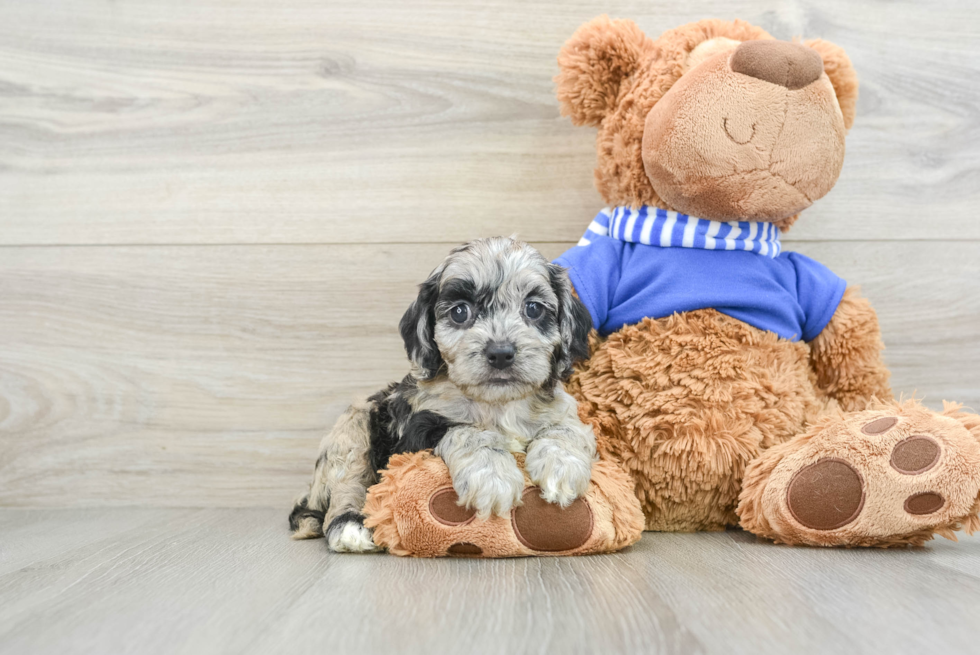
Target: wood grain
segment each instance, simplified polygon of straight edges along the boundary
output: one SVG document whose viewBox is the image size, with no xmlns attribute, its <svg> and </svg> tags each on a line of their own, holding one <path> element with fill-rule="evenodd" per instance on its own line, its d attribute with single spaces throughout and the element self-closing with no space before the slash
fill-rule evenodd
<svg viewBox="0 0 980 655">
<path fill-rule="evenodd" d="M 846 46 L 862 77 L 863 89 L 844 172 L 835 191 L 809 211 L 786 242 L 864 287 L 881 314 L 896 391 L 924 395 L 933 406 L 946 397 L 980 408 L 980 228 L 973 215 L 978 204 L 977 17 L 966 0 L 944 3 L 942 12 L 916 2 L 791 1 L 774 10 L 764 0 L 531 4 L 497 0 L 476 5 L 428 1 L 351 3 L 184 0 L 168 2 L 0 2 L 0 504 L 20 506 L 111 505 L 218 506 L 283 505 L 305 483 L 316 442 L 345 404 L 406 372 L 395 326 L 416 285 L 453 243 L 477 236 L 515 232 L 537 241 L 550 257 L 574 242 L 601 203 L 592 188 L 593 133 L 559 118 L 551 84 L 557 49 L 580 23 L 601 12 L 632 17 L 649 33 L 709 15 L 747 18 L 783 38 L 820 35 Z"/>
<path fill-rule="evenodd" d="M 216 506 L 284 506 L 305 486 L 319 439 L 345 405 L 404 375 L 408 365 L 395 326 L 415 294 L 415 287 L 449 250 L 442 244 L 405 245 L 267 246 L 24 247 L 4 249 L 0 268 L 0 506 L 117 505 Z M 844 242 L 786 244 L 822 261 L 853 283 L 860 283 L 880 314 L 897 393 L 924 395 L 933 407 L 946 397 L 980 409 L 980 353 L 963 344 L 980 341 L 980 262 L 971 243 Z M 536 244 L 551 258 L 572 244 Z"/>
<path fill-rule="evenodd" d="M 0 654 L 138 653 L 387 653 L 553 653 L 557 652 L 650 653 L 972 653 L 980 630 L 974 618 L 980 606 L 980 538 L 935 542 L 918 551 L 828 550 L 772 546 L 743 533 L 677 534 L 646 533 L 640 543 L 620 554 L 577 558 L 536 558 L 509 560 L 414 560 L 383 556 L 329 555 L 322 541 L 290 542 L 281 509 L 104 509 L 0 511 L 3 547 L 17 552 L 16 563 L 0 570 Z"/>
<path fill-rule="evenodd" d="M 478 236 L 517 233 L 530 240 L 575 241 L 602 203 L 592 187 L 594 130 L 574 128 L 559 116 L 552 83 L 558 49 L 579 24 L 601 13 L 633 18 L 650 34 L 708 16 L 748 19 L 784 39 L 799 35 L 833 40 L 847 49 L 863 81 L 856 125 L 849 136 L 847 161 L 837 189 L 811 209 L 793 231 L 796 239 L 980 239 L 980 152 L 978 19 L 971 0 L 934 3 L 836 0 L 798 0 L 774 5 L 769 0 L 522 3 L 502 0 L 466 4 L 427 0 L 350 3 L 292 0 L 287 2 L 196 0 L 126 2 L 33 0 L 0 5 L 0 244 L 147 244 L 460 242 Z"/>
</svg>

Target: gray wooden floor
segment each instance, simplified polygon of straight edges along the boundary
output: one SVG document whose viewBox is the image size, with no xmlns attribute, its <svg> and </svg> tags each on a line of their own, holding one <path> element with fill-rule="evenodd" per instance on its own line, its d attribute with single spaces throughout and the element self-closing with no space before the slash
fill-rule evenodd
<svg viewBox="0 0 980 655">
<path fill-rule="evenodd" d="M 333 655 L 390 652 L 410 654 L 467 653 L 977 653 L 980 635 L 980 538 L 936 542 L 921 551 L 825 550 L 782 547 L 759 542 L 746 533 L 680 534 L 646 533 L 638 545 L 620 554 L 578 558 L 533 558 L 513 560 L 408 560 L 385 555 L 328 555 L 321 541 L 293 542 L 287 538 L 282 511 L 264 509 L 118 509 L 0 510 L 0 653 L 14 655 L 34 653 L 309 653 Z"/>
</svg>

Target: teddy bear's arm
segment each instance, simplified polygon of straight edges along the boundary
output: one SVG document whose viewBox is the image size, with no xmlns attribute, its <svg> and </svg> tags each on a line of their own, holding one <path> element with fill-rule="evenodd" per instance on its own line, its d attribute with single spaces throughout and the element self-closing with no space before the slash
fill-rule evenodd
<svg viewBox="0 0 980 655">
<path fill-rule="evenodd" d="M 848 286 L 833 317 L 817 338 L 812 341 L 810 360 L 817 377 L 817 385 L 831 397 L 837 400 L 841 408 L 847 411 L 864 409 L 871 397 L 890 401 L 893 397 L 888 381 L 890 375 L 881 357 L 883 346 L 877 316 L 869 301 L 861 296 L 856 288 Z"/>
</svg>

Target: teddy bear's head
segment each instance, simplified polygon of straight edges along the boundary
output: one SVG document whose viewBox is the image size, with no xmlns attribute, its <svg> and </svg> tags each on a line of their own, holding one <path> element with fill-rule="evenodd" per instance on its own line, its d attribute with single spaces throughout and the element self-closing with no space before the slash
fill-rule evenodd
<svg viewBox="0 0 980 655">
<path fill-rule="evenodd" d="M 770 220 L 786 230 L 799 212 L 833 188 L 843 163 L 845 134 L 853 122 L 858 82 L 848 57 L 840 47 L 822 40 L 793 43 L 776 40 L 760 28 L 741 21 L 704 20 L 667 31 L 655 41 L 646 36 L 633 21 L 600 17 L 580 27 L 560 51 L 557 91 L 562 110 L 575 124 L 598 126 L 596 185 L 609 205 L 653 205 L 710 220 Z"/>
</svg>

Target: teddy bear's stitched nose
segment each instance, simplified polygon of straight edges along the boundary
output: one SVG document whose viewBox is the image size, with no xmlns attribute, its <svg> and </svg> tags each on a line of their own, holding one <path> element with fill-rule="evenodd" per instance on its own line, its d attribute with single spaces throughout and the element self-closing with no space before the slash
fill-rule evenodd
<svg viewBox="0 0 980 655">
<path fill-rule="evenodd" d="M 791 90 L 803 88 L 818 79 L 823 71 L 823 63 L 819 54 L 814 50 L 803 45 L 775 40 L 752 40 L 741 43 L 732 55 L 730 61 L 732 71 L 786 87 Z"/>
</svg>

